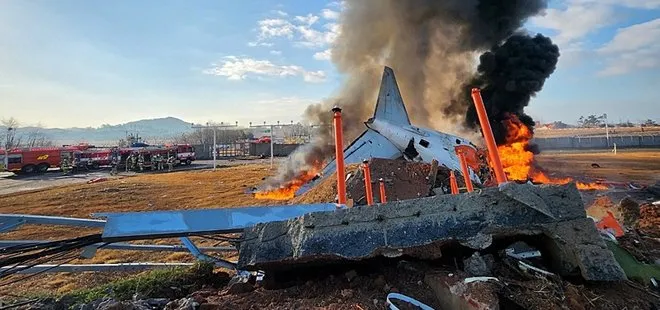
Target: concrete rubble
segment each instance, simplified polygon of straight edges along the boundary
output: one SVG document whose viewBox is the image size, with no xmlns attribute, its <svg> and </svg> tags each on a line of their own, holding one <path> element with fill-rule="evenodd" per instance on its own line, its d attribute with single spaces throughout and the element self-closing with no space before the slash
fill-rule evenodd
<svg viewBox="0 0 660 310">
<path fill-rule="evenodd" d="M 292 220 L 260 224 L 245 230 L 244 240 L 241 244 L 238 268 L 250 270 L 283 270 L 302 265 L 320 265 L 336 262 L 357 261 L 381 256 L 396 257 L 404 255 L 422 259 L 434 259 L 442 257 L 443 248 L 459 244 L 475 250 L 483 250 L 496 246 L 499 241 L 526 237 L 538 241 L 533 246 L 541 250 L 552 263 L 552 271 L 563 276 L 580 276 L 587 280 L 602 281 L 613 281 L 625 279 L 625 274 L 599 235 L 591 219 L 587 218 L 582 201 L 575 185 L 552 185 L 509 184 L 499 188 L 489 188 L 462 195 L 445 195 L 394 202 L 371 207 L 364 206 L 327 212 L 312 213 Z"/>
</svg>

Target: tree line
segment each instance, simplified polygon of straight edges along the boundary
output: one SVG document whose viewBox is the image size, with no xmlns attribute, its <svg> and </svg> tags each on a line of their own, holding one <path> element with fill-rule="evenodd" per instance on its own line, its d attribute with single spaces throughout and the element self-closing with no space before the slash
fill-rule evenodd
<svg viewBox="0 0 660 310">
<path fill-rule="evenodd" d="M 607 122 L 607 114 L 601 115 L 595 115 L 581 116 L 578 120 L 578 127 L 587 128 L 594 128 L 605 127 L 606 122 L 608 126 L 625 127 L 638 127 L 636 126 L 645 127 L 650 127 L 659 126 L 657 122 L 651 119 L 648 119 L 640 123 L 636 124 L 629 121 L 616 123 L 617 124 Z"/>
<path fill-rule="evenodd" d="M 20 122 L 12 117 L 10 118 L 0 120 L 0 143 L 0 147 L 14 148 L 27 147 L 42 147 L 53 146 L 54 144 L 51 138 L 41 130 L 41 126 L 22 128 Z"/>
</svg>

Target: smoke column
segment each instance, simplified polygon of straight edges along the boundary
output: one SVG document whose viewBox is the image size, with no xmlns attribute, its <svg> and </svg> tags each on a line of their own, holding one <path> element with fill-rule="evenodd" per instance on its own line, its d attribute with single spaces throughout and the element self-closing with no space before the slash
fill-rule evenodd
<svg viewBox="0 0 660 310">
<path fill-rule="evenodd" d="M 319 155 L 325 160 L 332 157 L 332 149 L 325 146 L 332 141 L 331 130 L 332 115 L 330 111 L 335 104 L 343 109 L 345 146 L 365 129 L 363 123 L 373 114 L 383 66 L 387 65 L 394 69 L 406 107 L 412 122 L 418 125 L 456 134 L 474 134 L 474 129 L 466 125 L 465 118 L 467 107 L 463 97 L 464 85 L 474 77 L 476 56 L 481 53 L 501 43 L 518 31 L 527 19 L 541 12 L 547 5 L 547 0 L 346 0 L 344 9 L 340 18 L 341 32 L 334 44 L 332 51 L 332 60 L 340 73 L 344 74 L 346 81 L 335 96 L 307 109 L 304 116 L 311 122 L 324 125 L 318 145 L 306 147 L 316 156 L 292 156 L 315 161 Z M 311 166 L 308 162 L 301 165 L 287 164 L 285 169 L 294 169 L 294 171 L 283 171 L 271 180 L 271 184 L 288 179 L 283 176 L 298 175 L 301 168 Z"/>
<path fill-rule="evenodd" d="M 523 34 L 511 36 L 504 44 L 497 45 L 481 56 L 477 75 L 465 86 L 465 101 L 468 108 L 466 116 L 466 122 L 469 127 L 477 128 L 478 121 L 475 109 L 471 103 L 470 92 L 471 87 L 480 87 L 496 141 L 498 145 L 505 143 L 507 129 L 504 121 L 509 118 L 511 114 L 516 115 L 520 121 L 528 127 L 532 133 L 535 124 L 531 117 L 524 113 L 524 109 L 529 103 L 531 97 L 541 90 L 546 80 L 555 70 L 560 53 L 558 47 L 552 43 L 550 39 L 538 33 L 534 38 Z"/>
</svg>

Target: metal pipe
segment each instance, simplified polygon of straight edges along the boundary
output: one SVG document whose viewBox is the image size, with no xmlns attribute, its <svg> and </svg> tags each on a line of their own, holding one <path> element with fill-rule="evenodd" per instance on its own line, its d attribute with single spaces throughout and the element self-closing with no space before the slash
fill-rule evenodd
<svg viewBox="0 0 660 310">
<path fill-rule="evenodd" d="M 457 182 L 454 171 L 452 170 L 450 173 L 450 184 L 451 194 L 455 195 L 459 193 Z"/>
<path fill-rule="evenodd" d="M 380 201 L 381 203 L 385 203 L 387 202 L 386 199 L 385 187 L 383 178 L 381 178 L 379 179 L 380 195 Z"/>
<path fill-rule="evenodd" d="M 506 183 L 507 179 L 503 169 L 497 147 L 490 124 L 488 117 L 479 88 L 473 88 L 471 94 L 481 126 L 487 146 L 490 161 L 495 173 L 497 182 L 499 184 Z"/>
<path fill-rule="evenodd" d="M 473 186 L 472 182 L 470 178 L 469 171 L 466 158 L 462 151 L 457 150 L 457 152 L 461 166 L 462 173 L 464 178 L 465 184 L 468 192 L 473 192 Z"/>
<path fill-rule="evenodd" d="M 346 196 L 345 173 L 344 159 L 343 146 L 343 133 L 341 112 L 342 110 L 337 105 L 331 110 L 334 114 L 333 121 L 334 121 L 335 141 L 336 164 L 337 172 L 337 180 L 338 202 L 341 205 L 345 205 L 347 200 Z"/>
<path fill-rule="evenodd" d="M 370 170 L 369 165 L 369 161 L 365 159 L 363 162 L 363 166 L 365 186 L 366 196 L 367 205 L 371 206 L 374 202 L 373 201 L 373 192 L 372 187 Z"/>
</svg>

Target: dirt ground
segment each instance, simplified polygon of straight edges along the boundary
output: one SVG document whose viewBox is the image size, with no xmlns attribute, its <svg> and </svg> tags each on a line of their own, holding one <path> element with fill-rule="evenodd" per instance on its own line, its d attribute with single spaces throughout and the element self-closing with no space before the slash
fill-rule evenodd
<svg viewBox="0 0 660 310">
<path fill-rule="evenodd" d="M 141 175 L 93 184 L 80 184 L 33 190 L 25 193 L 0 195 L 0 212 L 77 217 L 87 217 L 96 212 L 110 212 L 210 208 L 228 208 L 244 206 L 286 204 L 288 201 L 273 201 L 257 200 L 246 192 L 276 170 L 271 170 L 267 164 L 249 164 L 219 169 L 215 172 L 209 170 L 180 172 L 165 174 Z M 620 151 L 617 155 L 601 152 L 597 153 L 547 152 L 538 156 L 539 163 L 549 172 L 558 176 L 570 176 L 578 178 L 604 179 L 617 182 L 633 181 L 648 184 L 660 180 L 660 149 L 639 151 Z M 0 287 L 0 295 L 28 292 L 34 293 L 42 291 L 64 292 L 126 276 L 122 274 L 81 273 L 73 274 L 55 274 L 41 275 L 19 283 Z M 186 253 L 132 252 L 107 250 L 100 250 L 93 259 L 75 261 L 81 263 L 110 263 L 144 261 L 159 262 L 193 262 L 193 257 Z M 19 240 L 54 240 L 79 236 L 99 231 L 61 227 L 25 226 L 18 230 L 0 235 L 0 239 Z M 212 246 L 219 244 L 215 241 L 197 239 L 199 246 Z M 178 244 L 176 239 L 153 242 L 164 244 Z M 592 168 L 591 163 L 598 163 L 601 168 Z M 276 302 L 281 297 L 273 296 L 272 301 Z M 226 258 L 237 259 L 230 254 Z"/>
<path fill-rule="evenodd" d="M 536 156 L 538 163 L 552 176 L 570 176 L 576 178 L 583 178 L 595 180 L 601 179 L 612 182 L 636 182 L 650 184 L 660 181 L 660 149 L 649 149 L 647 150 L 620 150 L 615 154 L 609 151 L 585 152 L 563 152 L 551 151 L 543 152 Z M 599 168 L 592 167 L 592 164 L 597 164 Z"/>
<path fill-rule="evenodd" d="M 536 128 L 534 132 L 534 136 L 540 138 L 553 137 L 594 136 L 606 136 L 605 128 L 578 128 L 554 129 Z M 645 127 L 642 132 L 642 127 L 636 126 L 638 127 L 609 127 L 609 136 L 626 135 L 656 135 L 660 134 L 660 126 L 652 127 Z"/>
<path fill-rule="evenodd" d="M 0 212 L 26 214 L 89 218 L 92 213 L 211 208 L 226 208 L 246 206 L 279 204 L 283 202 L 256 200 L 244 191 L 259 182 L 271 173 L 269 165 L 261 165 L 246 165 L 219 169 L 215 172 L 208 170 L 134 176 L 100 183 L 71 185 L 33 191 L 27 193 L 0 195 Z M 61 273 L 42 275 L 20 283 L 0 287 L 0 295 L 29 288 L 29 291 L 51 291 L 64 292 L 93 283 L 97 283 L 98 278 L 105 280 L 121 277 L 121 274 L 98 276 L 94 273 L 74 274 Z M 193 257 L 187 253 L 170 253 L 104 250 L 100 250 L 92 260 L 79 260 L 71 263 L 116 263 L 141 261 L 146 262 L 193 262 Z M 17 230 L 2 234 L 0 238 L 7 240 L 57 240 L 101 232 L 98 230 L 51 226 L 26 225 Z M 179 244 L 177 238 L 167 240 L 147 241 L 141 243 Z M 214 246 L 219 243 L 213 241 L 196 239 L 198 246 Z M 227 259 L 236 259 L 230 255 Z"/>
</svg>

